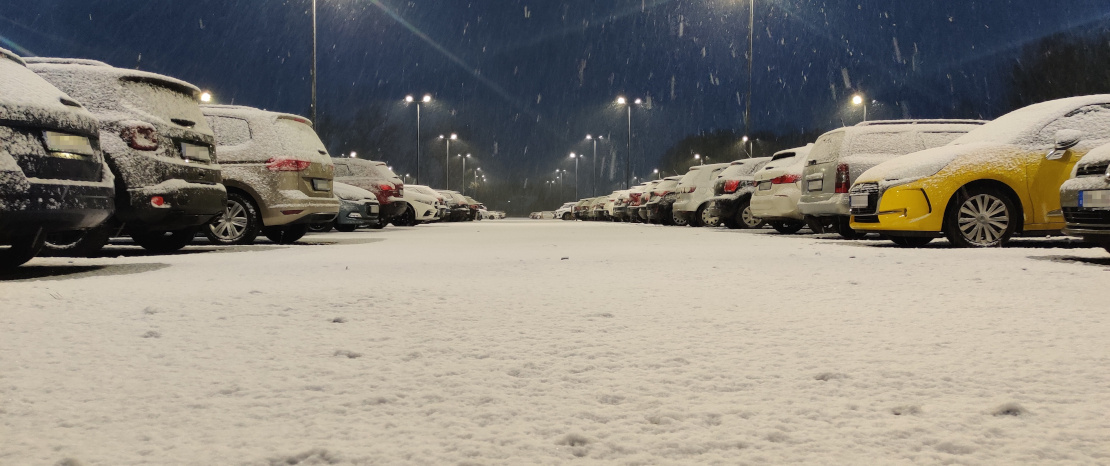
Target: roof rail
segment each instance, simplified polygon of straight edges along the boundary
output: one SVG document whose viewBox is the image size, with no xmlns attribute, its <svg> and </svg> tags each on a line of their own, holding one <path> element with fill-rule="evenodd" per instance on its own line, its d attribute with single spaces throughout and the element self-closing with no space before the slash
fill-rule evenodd
<svg viewBox="0 0 1110 466">
<path fill-rule="evenodd" d="M 909 124 L 976 124 L 981 125 L 988 122 L 984 120 L 966 119 L 906 119 L 902 120 L 874 120 L 857 123 L 855 126 L 875 126 L 886 125 Z"/>
</svg>

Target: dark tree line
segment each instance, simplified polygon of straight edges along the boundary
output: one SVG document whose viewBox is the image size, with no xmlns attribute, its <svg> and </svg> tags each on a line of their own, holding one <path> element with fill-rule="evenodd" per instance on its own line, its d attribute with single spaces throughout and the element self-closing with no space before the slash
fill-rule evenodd
<svg viewBox="0 0 1110 466">
<path fill-rule="evenodd" d="M 1104 29 L 1086 34 L 1062 33 L 1049 36 L 1026 46 L 1012 67 L 1010 104 L 1013 109 L 1048 100 L 1083 95 L 1110 93 L 1110 30 Z"/>
</svg>

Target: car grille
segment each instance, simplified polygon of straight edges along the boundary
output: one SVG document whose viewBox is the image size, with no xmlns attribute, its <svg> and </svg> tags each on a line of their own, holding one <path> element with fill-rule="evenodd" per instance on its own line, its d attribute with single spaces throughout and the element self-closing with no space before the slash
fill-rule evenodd
<svg viewBox="0 0 1110 466">
<path fill-rule="evenodd" d="M 1082 165 L 1077 168 L 1076 176 L 1094 176 L 1106 174 L 1109 166 L 1110 168 L 1110 161 L 1105 162 L 1100 162 L 1086 165 Z"/>
<path fill-rule="evenodd" d="M 1063 207 L 1065 220 L 1068 224 L 1087 225 L 1105 225 L 1110 226 L 1110 210 L 1099 210 L 1071 207 Z"/>
<path fill-rule="evenodd" d="M 866 216 L 869 214 L 874 214 L 878 208 L 878 201 L 880 189 L 878 183 L 862 183 L 854 185 L 848 195 L 868 194 L 868 208 L 852 208 L 850 211 L 852 215 L 861 216 Z"/>
</svg>

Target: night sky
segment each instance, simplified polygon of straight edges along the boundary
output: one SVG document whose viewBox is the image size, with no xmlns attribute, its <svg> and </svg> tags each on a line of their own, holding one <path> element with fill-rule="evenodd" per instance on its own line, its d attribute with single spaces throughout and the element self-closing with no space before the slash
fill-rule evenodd
<svg viewBox="0 0 1110 466">
<path fill-rule="evenodd" d="M 436 102 L 423 112 L 425 184 L 442 185 L 444 147 L 433 136 L 454 130 L 491 177 L 520 184 L 544 179 L 556 168 L 569 168 L 567 153 L 587 151 L 586 133 L 613 135 L 617 157 L 625 157 L 626 113 L 611 104 L 618 94 L 648 99 L 647 107 L 633 109 L 633 172 L 647 173 L 666 149 L 686 135 L 722 129 L 744 130 L 744 106 L 747 92 L 748 0 L 661 1 L 509 0 L 319 0 L 319 118 L 350 119 L 359 109 L 378 108 L 397 126 L 392 146 L 352 147 L 343 138 L 323 136 L 334 155 L 355 150 L 392 163 L 398 173 L 416 173 L 415 109 L 400 104 L 406 94 L 432 93 Z M 1110 23 L 1110 5 L 1104 0 L 877 1 L 756 0 L 751 131 L 827 130 L 860 121 L 860 111 L 847 102 L 854 91 L 874 100 L 868 117 L 994 117 L 1009 109 L 1007 73 L 1024 45 L 1056 32 L 1083 33 Z M 212 91 L 219 101 L 306 115 L 310 114 L 311 0 L 0 0 L 0 45 L 22 55 L 81 57 L 171 75 Z"/>
</svg>

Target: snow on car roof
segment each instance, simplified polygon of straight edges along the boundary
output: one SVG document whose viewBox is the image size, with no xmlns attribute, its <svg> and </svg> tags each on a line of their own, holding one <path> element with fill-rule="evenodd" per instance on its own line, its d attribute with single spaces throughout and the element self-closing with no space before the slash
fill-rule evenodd
<svg viewBox="0 0 1110 466">
<path fill-rule="evenodd" d="M 27 122 L 80 132 L 88 135 L 97 134 L 97 121 L 93 115 L 76 101 L 25 66 L 24 61 L 10 51 L 0 48 L 0 120 L 18 121 Z"/>
<path fill-rule="evenodd" d="M 1090 165 L 1110 161 L 1110 144 L 1104 144 L 1093 149 L 1083 156 L 1077 164 L 1077 166 L 1082 165 Z"/>
<path fill-rule="evenodd" d="M 1006 143 L 1017 143 L 1053 120 L 1062 117 L 1079 108 L 1090 105 L 1110 104 L 1110 94 L 1097 94 L 1094 95 L 1074 97 L 1052 100 L 1031 105 L 1015 110 L 999 117 L 983 126 L 973 130 L 951 142 L 954 145 L 983 142 Z"/>
<path fill-rule="evenodd" d="M 368 190 L 344 183 L 336 181 L 337 182 L 333 182 L 333 191 L 337 196 L 355 198 L 376 199 L 376 195 Z"/>
<path fill-rule="evenodd" d="M 75 80 L 79 83 L 88 81 L 85 77 L 92 75 L 98 75 L 115 77 L 119 79 L 143 82 L 149 82 L 174 88 L 191 95 L 195 98 L 199 98 L 200 89 L 188 82 L 160 74 L 132 69 L 118 68 L 103 62 L 93 60 L 65 58 L 31 57 L 25 59 L 28 67 L 37 72 L 47 72 L 65 80 Z"/>
<path fill-rule="evenodd" d="M 268 118 L 283 118 L 290 119 L 313 126 L 311 120 L 298 115 L 287 113 L 271 111 L 253 107 L 237 105 L 206 104 L 201 106 L 202 112 L 206 115 L 237 117 L 248 120 L 264 116 Z"/>
</svg>

